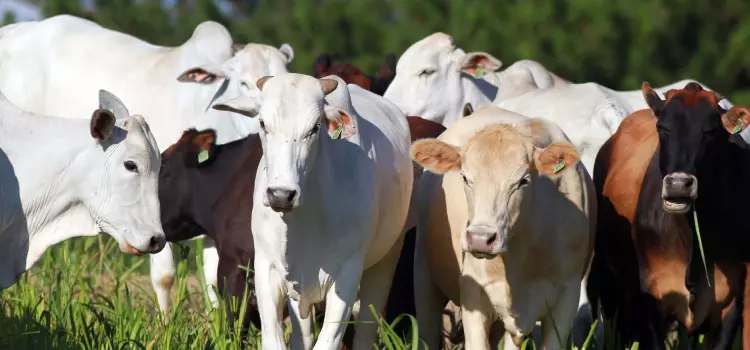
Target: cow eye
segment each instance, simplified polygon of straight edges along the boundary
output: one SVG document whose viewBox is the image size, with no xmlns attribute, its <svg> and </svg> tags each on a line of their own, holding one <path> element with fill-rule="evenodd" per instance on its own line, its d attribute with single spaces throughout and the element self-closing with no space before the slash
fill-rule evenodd
<svg viewBox="0 0 750 350">
<path fill-rule="evenodd" d="M 131 172 L 135 172 L 136 173 L 138 172 L 138 168 L 134 161 L 125 161 L 124 164 L 125 169 Z"/>
<path fill-rule="evenodd" d="M 428 76 L 433 74 L 437 70 L 429 68 L 427 69 L 425 69 L 418 75 L 423 76 Z"/>
<path fill-rule="evenodd" d="M 518 184 L 518 188 L 523 187 L 529 184 L 529 176 L 527 175 L 520 179 L 520 180 Z"/>
<path fill-rule="evenodd" d="M 249 89 L 249 87 L 247 83 L 243 81 L 240 83 L 242 87 Z"/>
<path fill-rule="evenodd" d="M 462 178 L 463 182 L 467 185 L 471 185 L 470 181 L 468 179 L 465 175 L 464 173 L 461 173 Z"/>
<path fill-rule="evenodd" d="M 259 124 L 261 129 L 265 132 L 266 132 L 265 124 L 263 120 L 259 120 Z"/>
<path fill-rule="evenodd" d="M 316 124 L 310 131 L 307 135 L 306 137 L 310 137 L 318 133 L 320 125 L 321 124 Z"/>
</svg>

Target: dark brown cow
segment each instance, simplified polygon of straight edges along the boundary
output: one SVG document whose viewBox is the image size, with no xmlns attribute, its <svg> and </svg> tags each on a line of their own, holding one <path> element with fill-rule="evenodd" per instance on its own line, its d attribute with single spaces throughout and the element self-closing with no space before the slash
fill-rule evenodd
<svg viewBox="0 0 750 350">
<path fill-rule="evenodd" d="M 348 84 L 355 84 L 374 93 L 382 96 L 389 85 L 395 76 L 396 57 L 392 54 L 386 55 L 385 61 L 376 74 L 373 76 L 368 75 L 351 63 L 332 62 L 340 55 L 333 53 L 323 53 L 318 56 L 313 65 L 313 77 L 320 78 L 331 75 L 336 75 L 342 78 Z"/>
<path fill-rule="evenodd" d="M 238 266 L 246 266 L 254 260 L 254 250 L 250 219 L 253 203 L 252 198 L 256 173 L 262 154 L 260 139 L 256 134 L 222 145 L 215 145 L 216 135 L 212 129 L 200 131 L 190 129 L 185 131 L 179 141 L 163 152 L 159 188 L 162 223 L 168 242 L 178 242 L 205 234 L 216 241 L 219 257 L 219 265 L 217 273 L 220 294 L 241 298 L 247 284 L 252 282 Z M 411 229 L 407 234 L 394 279 L 399 282 L 393 284 L 387 307 L 387 320 L 391 321 L 401 313 L 414 313 L 413 289 L 413 259 L 414 233 Z M 446 129 L 440 124 L 417 117 L 408 117 L 412 140 L 436 137 Z M 248 317 L 243 320 L 244 330 L 252 323 L 260 328 L 259 316 L 254 300 L 248 300 Z M 348 326 L 342 349 L 350 349 L 353 339 L 353 326 Z M 407 322 L 402 322 L 398 329 L 408 326 Z"/>
<path fill-rule="evenodd" d="M 738 133 L 750 124 L 750 114 L 746 108 L 737 106 L 726 112 L 718 106 L 719 97 L 695 83 L 690 83 L 683 89 L 666 92 L 666 101 L 660 99 L 647 82 L 641 88 L 650 109 L 637 111 L 624 119 L 617 131 L 601 148 L 596 158 L 594 178 L 598 199 L 598 214 L 595 253 L 587 285 L 587 292 L 594 311 L 600 301 L 603 315 L 614 323 L 618 339 L 627 345 L 638 340 L 642 349 L 662 349 L 671 320 L 676 321 L 692 333 L 706 333 L 708 341 L 715 348 L 729 347 L 740 322 L 746 271 L 744 263 L 749 256 L 750 230 L 744 206 L 750 195 L 750 188 L 745 184 L 750 175 L 750 152 Z M 696 209 L 707 265 L 712 276 L 709 288 L 697 244 L 693 216 Z"/>
</svg>

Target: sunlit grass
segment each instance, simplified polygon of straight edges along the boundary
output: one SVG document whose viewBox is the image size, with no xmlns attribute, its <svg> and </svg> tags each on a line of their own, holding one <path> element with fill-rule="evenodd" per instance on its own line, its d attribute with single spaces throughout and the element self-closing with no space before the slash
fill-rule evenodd
<svg viewBox="0 0 750 350">
<path fill-rule="evenodd" d="M 148 257 L 134 257 L 120 253 L 115 242 L 107 236 L 79 238 L 64 242 L 50 249 L 33 269 L 24 275 L 16 285 L 0 293 L 0 349 L 258 349 L 260 344 L 260 330 L 251 327 L 246 344 L 240 337 L 240 322 L 228 323 L 225 302 L 217 309 L 211 308 L 202 274 L 202 254 L 196 254 L 202 247 L 201 241 L 175 246 L 175 252 L 183 258 L 177 260 L 177 275 L 172 293 L 173 301 L 168 324 L 161 316 L 148 274 Z M 376 317 L 380 334 L 378 344 L 374 344 L 375 349 L 391 350 L 416 349 L 419 333 L 416 319 L 410 315 L 401 315 L 390 325 L 381 317 Z M 394 331 L 395 323 L 409 322 L 412 332 L 404 339 Z M 245 313 L 245 298 L 234 298 L 228 305 L 234 313 Z M 669 347 L 675 349 L 688 349 L 688 339 L 681 333 Z M 605 337 L 605 349 L 621 349 L 612 338 Z M 594 349 L 593 328 L 582 349 Z M 523 344 L 523 349 L 536 349 L 539 345 L 530 340 Z M 741 340 L 739 334 L 732 348 L 741 349 Z M 363 304 L 361 312 L 376 312 Z M 607 335 L 607 324 L 594 327 L 604 327 Z M 459 344 L 452 349 L 462 349 Z M 315 324 L 316 334 L 320 327 Z M 285 333 L 289 337 L 290 327 Z M 705 348 L 699 343 L 698 349 Z"/>
</svg>

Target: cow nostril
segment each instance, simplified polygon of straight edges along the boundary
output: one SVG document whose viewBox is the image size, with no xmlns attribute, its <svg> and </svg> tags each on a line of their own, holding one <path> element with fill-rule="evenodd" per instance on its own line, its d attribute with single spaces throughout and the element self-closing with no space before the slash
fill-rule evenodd
<svg viewBox="0 0 750 350">
<path fill-rule="evenodd" d="M 155 235 L 153 236 L 152 236 L 149 242 L 149 248 L 152 252 L 153 251 L 159 250 L 165 245 L 166 241 L 165 237 L 161 235 Z"/>
<path fill-rule="evenodd" d="M 692 186 L 694 182 L 693 178 L 688 178 L 684 180 L 685 187 L 692 187 Z"/>
<path fill-rule="evenodd" d="M 489 245 L 493 244 L 497 239 L 497 235 L 498 236 L 496 233 L 489 236 L 486 241 L 486 244 Z"/>
<path fill-rule="evenodd" d="M 295 190 L 290 190 L 292 191 L 288 191 L 287 200 L 287 201 L 292 202 L 296 196 L 297 195 L 297 191 Z"/>
</svg>

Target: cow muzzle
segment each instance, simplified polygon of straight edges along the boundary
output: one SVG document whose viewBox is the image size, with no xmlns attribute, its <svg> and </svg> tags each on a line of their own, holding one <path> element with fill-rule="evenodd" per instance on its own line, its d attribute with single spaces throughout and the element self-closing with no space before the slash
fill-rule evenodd
<svg viewBox="0 0 750 350">
<path fill-rule="evenodd" d="M 678 214 L 683 214 L 688 212 L 691 204 L 697 197 L 698 182 L 697 178 L 693 175 L 682 172 L 674 172 L 663 177 L 662 197 L 664 210 L 669 213 Z"/>
<path fill-rule="evenodd" d="M 138 244 L 135 248 L 129 241 L 125 241 L 123 246 L 120 247 L 121 252 L 132 255 L 139 256 L 145 254 L 154 254 L 162 251 L 166 244 L 166 239 L 164 233 L 155 233 L 149 237 L 147 241 L 142 244 Z"/>
<path fill-rule="evenodd" d="M 506 240 L 502 238 L 496 230 L 486 227 L 470 227 L 466 231 L 466 242 L 467 252 L 471 253 L 474 257 L 481 259 L 491 259 L 507 250 Z"/>
<path fill-rule="evenodd" d="M 277 212 L 289 212 L 299 206 L 299 189 L 288 186 L 269 186 L 266 190 L 266 200 L 264 204 Z"/>
</svg>

